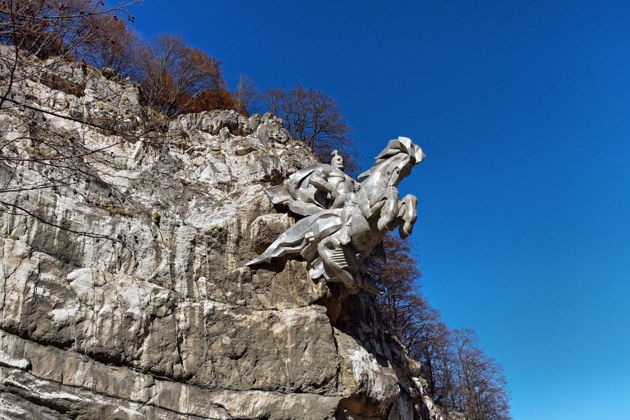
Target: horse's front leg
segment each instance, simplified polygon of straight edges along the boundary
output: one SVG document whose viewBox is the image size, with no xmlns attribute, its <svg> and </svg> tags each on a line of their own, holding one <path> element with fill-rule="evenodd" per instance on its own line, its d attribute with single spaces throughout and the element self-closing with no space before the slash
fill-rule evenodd
<svg viewBox="0 0 630 420">
<path fill-rule="evenodd" d="M 408 194 L 399 202 L 398 211 L 398 216 L 403 222 L 399 228 L 399 234 L 403 239 L 409 236 L 412 232 L 413 226 L 417 218 L 417 204 L 418 200 L 414 195 Z"/>
<path fill-rule="evenodd" d="M 382 208 L 377 224 L 379 231 L 383 232 L 391 229 L 395 227 L 395 221 L 398 216 L 399 210 L 398 212 L 399 203 L 398 198 L 399 194 L 397 188 L 393 187 L 388 187 L 383 199 L 385 203 Z"/>
</svg>

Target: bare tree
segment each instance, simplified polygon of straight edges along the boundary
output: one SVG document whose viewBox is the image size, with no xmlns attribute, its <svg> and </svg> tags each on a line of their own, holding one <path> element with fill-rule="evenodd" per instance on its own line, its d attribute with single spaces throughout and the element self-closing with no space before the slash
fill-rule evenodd
<svg viewBox="0 0 630 420">
<path fill-rule="evenodd" d="M 293 138 L 303 141 L 323 160 L 328 160 L 330 152 L 334 149 L 348 152 L 351 147 L 349 133 L 350 129 L 338 106 L 332 97 L 316 89 L 308 89 L 298 86 L 288 91 L 281 89 L 268 89 L 262 93 L 261 99 L 266 105 L 269 111 L 283 119 L 286 128 Z"/>
<path fill-rule="evenodd" d="M 383 255 L 379 258 L 372 258 L 368 263 L 366 275 L 373 281 L 385 290 L 383 295 L 378 298 L 380 308 L 385 321 L 390 327 L 395 329 L 402 338 L 409 314 L 405 313 L 406 308 L 413 305 L 407 301 L 413 300 L 413 304 L 416 304 L 414 290 L 414 282 L 419 279 L 421 274 L 417 267 L 417 261 L 412 257 L 409 242 L 389 233 L 383 240 Z"/>
<path fill-rule="evenodd" d="M 477 340 L 472 330 L 459 330 L 451 331 L 441 319 L 440 313 L 432 307 L 419 291 L 416 282 L 420 275 L 408 243 L 398 237 L 391 235 L 384 240 L 384 249 L 388 257 L 387 260 L 373 259 L 369 263 L 366 275 L 384 289 L 383 295 L 377 298 L 378 307 L 386 324 L 401 340 L 408 350 L 411 357 L 421 362 L 423 376 L 426 381 L 428 393 L 443 407 L 447 416 L 452 412 L 463 413 L 469 420 L 506 420 L 510 418 L 506 382 L 499 364 L 484 354 L 477 345 Z"/>
<path fill-rule="evenodd" d="M 242 74 L 239 77 L 239 81 L 235 90 L 234 95 L 236 99 L 239 103 L 241 107 L 240 111 L 246 113 L 251 112 L 251 108 L 255 103 L 259 95 L 258 91 L 253 82 L 250 78 Z"/>
<path fill-rule="evenodd" d="M 477 339 L 473 331 L 468 329 L 455 329 L 454 334 L 454 346 L 457 358 L 461 403 L 461 408 L 469 420 L 505 420 L 510 419 L 506 382 L 499 364 L 484 354 L 477 346 Z"/>
</svg>

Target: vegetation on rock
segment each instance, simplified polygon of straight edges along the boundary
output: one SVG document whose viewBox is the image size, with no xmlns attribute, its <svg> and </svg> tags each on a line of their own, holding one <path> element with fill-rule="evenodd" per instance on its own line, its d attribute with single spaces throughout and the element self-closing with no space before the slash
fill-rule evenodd
<svg viewBox="0 0 630 420">
<path fill-rule="evenodd" d="M 417 287 L 416 280 L 421 276 L 407 241 L 391 235 L 385 240 L 385 249 L 388 256 L 388 261 L 373 260 L 369 273 L 373 279 L 384 287 L 385 293 L 376 300 L 385 323 L 394 330 L 409 352 L 410 357 L 421 362 L 422 368 L 422 375 L 426 383 L 427 390 L 437 403 L 449 411 L 463 413 L 469 420 L 502 420 L 510 418 L 507 385 L 500 365 L 479 348 L 474 331 L 470 329 L 450 329 L 441 319 L 439 311 L 433 308 Z"/>
</svg>

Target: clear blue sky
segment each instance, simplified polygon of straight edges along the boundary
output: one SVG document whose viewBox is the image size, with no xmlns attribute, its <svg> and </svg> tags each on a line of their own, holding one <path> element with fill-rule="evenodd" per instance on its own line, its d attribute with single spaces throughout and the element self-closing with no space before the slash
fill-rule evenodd
<svg viewBox="0 0 630 420">
<path fill-rule="evenodd" d="M 336 98 L 354 129 L 353 135 L 366 168 L 388 139 L 401 135 L 411 137 L 426 150 L 427 158 L 402 185 L 402 191 L 415 193 L 420 199 L 420 215 L 413 238 L 421 263 L 423 291 L 451 327 L 468 327 L 477 330 L 482 348 L 504 366 L 512 396 L 513 415 L 516 420 L 630 420 L 630 1 L 369 1 L 181 1 L 153 0 L 133 9 L 139 31 L 148 36 L 160 32 L 178 33 L 189 43 L 222 60 L 226 79 L 233 88 L 241 72 L 252 78 L 259 88 L 303 86 L 321 89 Z"/>
</svg>

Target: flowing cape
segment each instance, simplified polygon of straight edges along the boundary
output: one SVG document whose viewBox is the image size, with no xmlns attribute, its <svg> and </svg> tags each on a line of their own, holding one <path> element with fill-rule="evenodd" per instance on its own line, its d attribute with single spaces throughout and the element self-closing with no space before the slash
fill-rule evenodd
<svg viewBox="0 0 630 420">
<path fill-rule="evenodd" d="M 261 255 L 245 264 L 251 266 L 269 261 L 269 260 L 287 255 L 300 254 L 311 264 L 318 257 L 317 246 L 321 240 L 341 229 L 341 209 L 330 209 L 328 210 L 322 210 L 314 215 L 308 216 L 300 220 L 277 238 Z"/>
<path fill-rule="evenodd" d="M 309 182 L 311 178 L 318 169 L 327 169 L 332 172 L 334 169 L 331 165 L 325 164 L 317 164 L 293 173 L 283 184 L 272 187 L 266 189 L 265 192 L 274 205 L 285 205 L 294 213 L 303 216 L 310 216 L 318 213 L 328 208 L 332 204 L 325 194 L 320 191 L 313 185 Z"/>
</svg>

